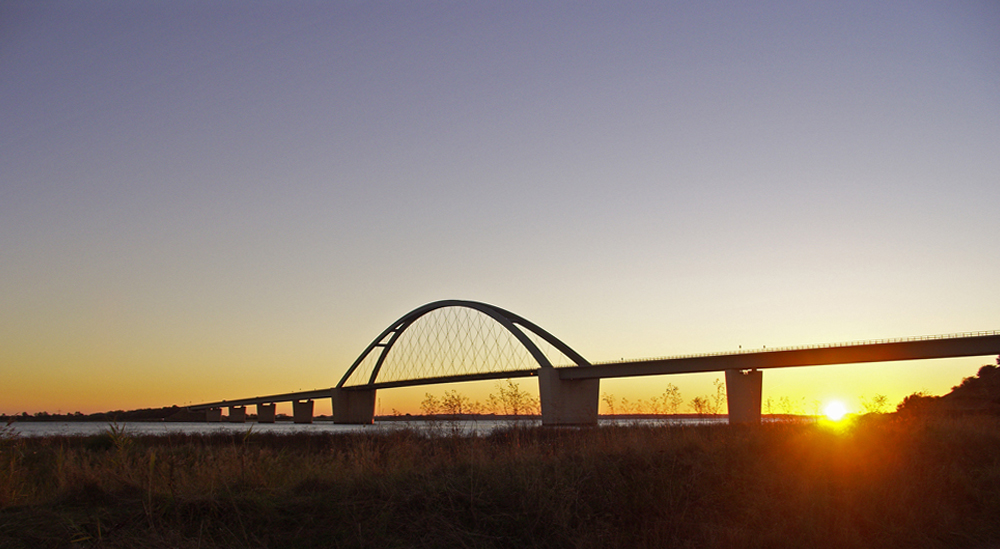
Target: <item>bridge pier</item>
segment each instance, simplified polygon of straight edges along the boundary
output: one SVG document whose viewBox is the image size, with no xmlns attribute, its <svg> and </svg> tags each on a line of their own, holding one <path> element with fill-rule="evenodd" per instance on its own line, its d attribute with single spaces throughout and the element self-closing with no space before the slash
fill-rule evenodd
<svg viewBox="0 0 1000 549">
<path fill-rule="evenodd" d="M 293 402 L 293 421 L 297 424 L 310 424 L 313 422 L 314 400 L 297 401 L 297 400 Z"/>
<path fill-rule="evenodd" d="M 598 418 L 600 379 L 565 380 L 560 379 L 558 370 L 551 367 L 543 367 L 538 370 L 539 389 L 542 419 L 542 424 L 546 426 L 569 425 L 596 425 Z"/>
<path fill-rule="evenodd" d="M 257 413 L 257 423 L 274 423 L 276 416 L 276 403 L 270 403 L 268 404 L 262 403 L 256 405 Z"/>
<path fill-rule="evenodd" d="M 376 399 L 376 390 L 345 390 L 341 388 L 332 389 L 333 412 L 334 424 L 373 424 Z"/>
<path fill-rule="evenodd" d="M 758 370 L 743 371 L 739 370 L 725 370 L 729 424 L 750 424 L 759 425 L 761 421 L 762 371 Z"/>
<path fill-rule="evenodd" d="M 229 406 L 229 413 L 228 422 L 235 423 L 246 423 L 246 410 L 245 406 Z"/>
<path fill-rule="evenodd" d="M 222 408 L 210 408 L 205 410 L 206 414 L 206 422 L 222 422 Z"/>
</svg>

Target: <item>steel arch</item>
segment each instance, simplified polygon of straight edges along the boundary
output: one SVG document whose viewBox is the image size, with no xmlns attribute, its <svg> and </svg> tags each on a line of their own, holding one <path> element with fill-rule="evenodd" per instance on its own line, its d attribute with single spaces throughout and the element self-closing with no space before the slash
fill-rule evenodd
<svg viewBox="0 0 1000 549">
<path fill-rule="evenodd" d="M 358 357 L 339 382 L 336 387 L 345 389 L 345 384 L 363 362 L 376 347 L 383 347 L 367 383 L 349 387 L 362 387 L 375 385 L 382 366 L 392 347 L 403 333 L 409 327 L 418 319 L 434 310 L 450 307 L 462 307 L 472 309 L 487 315 L 502 326 L 519 341 L 538 363 L 541 368 L 552 368 L 550 361 L 528 336 L 514 325 L 519 325 L 527 329 L 557 349 L 579 366 L 590 366 L 589 362 L 563 342 L 539 326 L 516 314 L 496 306 L 480 302 L 461 300 L 444 300 L 426 304 L 411 311 L 393 323 L 375 338 Z"/>
</svg>

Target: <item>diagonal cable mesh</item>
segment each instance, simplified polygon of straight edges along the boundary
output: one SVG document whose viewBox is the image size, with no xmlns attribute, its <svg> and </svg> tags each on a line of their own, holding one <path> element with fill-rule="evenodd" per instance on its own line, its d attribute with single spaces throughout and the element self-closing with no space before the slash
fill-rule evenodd
<svg viewBox="0 0 1000 549">
<path fill-rule="evenodd" d="M 560 367 L 579 366 L 576 362 L 567 356 L 550 343 L 526 327 L 515 324 L 538 348 L 545 356 L 553 367 Z"/>
<path fill-rule="evenodd" d="M 488 315 L 472 308 L 455 306 L 437 309 L 420 316 L 409 324 L 399 326 L 399 337 L 389 349 L 376 380 L 380 383 L 464 375 L 537 369 L 539 364 L 526 348 L 502 325 Z M 372 373 L 385 347 L 376 346 L 363 358 L 344 386 L 368 385 Z M 575 364 L 571 360 L 546 341 L 526 328 L 516 326 L 530 339 L 555 366 Z M 391 333 L 379 343 L 387 344 Z"/>
<path fill-rule="evenodd" d="M 351 375 L 349 379 L 345 382 L 345 386 L 355 386 L 367 384 L 373 370 L 379 357 L 383 351 L 383 347 L 376 346 L 372 349 L 362 360 L 357 368 Z"/>
</svg>

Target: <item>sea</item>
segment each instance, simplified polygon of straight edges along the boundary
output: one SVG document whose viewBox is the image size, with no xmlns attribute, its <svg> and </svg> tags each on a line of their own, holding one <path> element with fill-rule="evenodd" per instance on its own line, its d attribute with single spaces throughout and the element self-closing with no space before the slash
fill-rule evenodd
<svg viewBox="0 0 1000 549">
<path fill-rule="evenodd" d="M 377 433 L 389 433 L 400 430 L 411 430 L 432 435 L 485 435 L 497 430 L 517 426 L 541 426 L 541 421 L 537 419 L 523 420 L 405 420 L 379 421 L 369 425 L 336 424 L 328 421 L 316 421 L 310 424 L 297 424 L 290 422 L 262 423 L 152 422 L 13 422 L 6 426 L 0 425 L 0 436 L 36 437 L 62 435 L 67 436 L 89 436 L 121 431 L 135 435 L 202 434 L 236 434 L 257 433 L 292 434 L 305 433 L 349 433 L 354 432 Z M 723 424 L 728 421 L 726 417 L 712 418 L 628 419 L 601 418 L 598 426 L 633 425 L 658 426 L 683 426 Z"/>
</svg>

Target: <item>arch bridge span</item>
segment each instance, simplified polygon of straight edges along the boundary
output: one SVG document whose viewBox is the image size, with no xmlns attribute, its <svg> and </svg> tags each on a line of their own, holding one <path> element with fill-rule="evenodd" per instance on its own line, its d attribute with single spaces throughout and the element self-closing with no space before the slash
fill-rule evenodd
<svg viewBox="0 0 1000 549">
<path fill-rule="evenodd" d="M 368 345 L 333 388 L 206 403 L 188 407 L 192 410 L 206 410 L 209 421 L 221 421 L 221 409 L 228 406 L 230 421 L 245 421 L 245 405 L 257 405 L 258 421 L 274 421 L 275 403 L 292 401 L 295 422 L 311 423 L 314 399 L 332 398 L 335 423 L 372 423 L 374 416 L 377 389 L 506 378 L 538 377 L 543 425 L 596 424 L 601 378 L 725 371 L 730 422 L 759 423 L 763 369 L 773 368 L 990 355 L 1000 353 L 1000 332 L 981 332 L 776 349 L 622 361 L 593 364 L 556 337 L 525 318 L 495 306 L 475 301 L 449 300 L 430 303 L 413 310 L 390 325 Z"/>
</svg>

